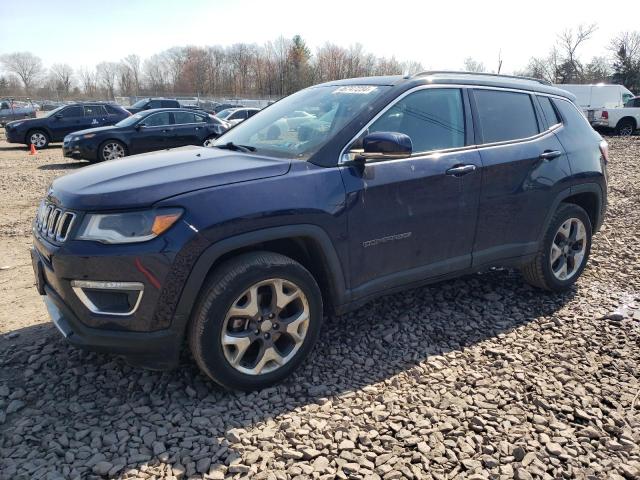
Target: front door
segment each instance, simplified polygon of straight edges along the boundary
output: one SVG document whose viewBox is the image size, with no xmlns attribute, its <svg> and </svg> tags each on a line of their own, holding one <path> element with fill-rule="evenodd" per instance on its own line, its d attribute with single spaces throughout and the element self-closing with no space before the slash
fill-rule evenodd
<svg viewBox="0 0 640 480">
<path fill-rule="evenodd" d="M 65 136 L 73 132 L 85 129 L 84 117 L 84 111 L 82 106 L 75 105 L 64 108 L 56 114 L 50 123 L 49 127 L 52 133 L 52 141 L 62 141 Z"/>
<path fill-rule="evenodd" d="M 350 286 L 357 297 L 409 282 L 438 276 L 470 267 L 480 187 L 480 159 L 476 149 L 464 147 L 469 143 L 466 134 L 465 110 L 462 91 L 456 88 L 424 88 L 407 95 L 382 114 L 364 134 L 384 131 L 405 133 L 412 141 L 414 154 L 408 159 L 380 161 L 341 167 L 347 192 L 350 253 Z"/>
<path fill-rule="evenodd" d="M 171 114 L 167 111 L 150 114 L 142 119 L 138 126 L 137 133 L 133 135 L 129 146 L 131 154 L 147 152 L 170 148 L 173 142 L 174 128 L 171 121 Z"/>
</svg>

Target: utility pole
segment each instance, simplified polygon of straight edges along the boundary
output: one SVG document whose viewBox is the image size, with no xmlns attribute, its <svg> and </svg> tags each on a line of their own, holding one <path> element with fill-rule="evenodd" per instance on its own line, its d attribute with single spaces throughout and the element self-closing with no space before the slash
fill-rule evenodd
<svg viewBox="0 0 640 480">
<path fill-rule="evenodd" d="M 497 73 L 500 74 L 501 70 L 502 64 L 501 49 L 499 50 L 498 61 L 498 66 Z"/>
</svg>

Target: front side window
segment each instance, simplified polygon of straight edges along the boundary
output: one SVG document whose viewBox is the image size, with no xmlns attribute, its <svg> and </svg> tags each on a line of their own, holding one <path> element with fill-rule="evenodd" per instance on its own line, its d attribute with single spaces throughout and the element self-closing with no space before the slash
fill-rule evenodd
<svg viewBox="0 0 640 480">
<path fill-rule="evenodd" d="M 412 93 L 396 103 L 371 125 L 365 134 L 377 132 L 396 132 L 408 135 L 411 139 L 414 153 L 461 147 L 465 145 L 465 132 L 464 111 L 461 91 L 457 89 L 443 88 L 429 88 Z"/>
<path fill-rule="evenodd" d="M 159 112 L 161 113 L 156 113 L 148 116 L 144 119 L 142 123 L 147 126 L 151 127 L 158 126 L 164 126 L 170 124 L 170 116 L 169 112 Z"/>
<path fill-rule="evenodd" d="M 230 143 L 253 147 L 259 153 L 285 158 L 308 159 L 328 142 L 351 121 L 357 117 L 366 107 L 371 105 L 388 87 L 376 85 L 352 85 L 332 85 L 311 87 L 295 93 L 279 101 L 260 113 L 241 123 L 220 137 L 213 146 L 223 146 Z M 294 112 L 304 112 L 304 116 L 296 118 L 294 123 L 291 118 Z"/>
<path fill-rule="evenodd" d="M 81 106 L 74 106 L 66 108 L 60 112 L 62 114 L 63 118 L 68 118 L 83 117 L 84 115 L 83 107 Z"/>
<path fill-rule="evenodd" d="M 538 134 L 539 130 L 533 105 L 529 94 L 505 91 L 479 90 L 474 91 L 483 139 L 484 143 L 491 143 L 522 139 Z"/>
<path fill-rule="evenodd" d="M 538 96 L 538 99 L 542 108 L 545 117 L 550 128 L 556 125 L 561 123 L 561 121 L 551 102 L 550 98 L 545 96 Z"/>
<path fill-rule="evenodd" d="M 147 108 L 150 109 L 160 108 L 161 106 L 161 101 L 157 100 L 153 100 L 149 102 Z"/>
</svg>

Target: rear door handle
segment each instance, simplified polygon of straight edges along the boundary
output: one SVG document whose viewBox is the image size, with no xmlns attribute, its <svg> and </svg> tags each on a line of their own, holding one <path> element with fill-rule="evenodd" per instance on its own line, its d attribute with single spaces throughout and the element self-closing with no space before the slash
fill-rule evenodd
<svg viewBox="0 0 640 480">
<path fill-rule="evenodd" d="M 476 165 L 470 164 L 465 165 L 459 165 L 448 169 L 445 173 L 448 175 L 459 177 L 467 174 L 472 172 L 476 170 Z"/>
<path fill-rule="evenodd" d="M 562 152 L 557 150 L 553 151 L 547 150 L 540 154 L 540 159 L 547 160 L 552 160 L 562 155 Z"/>
</svg>

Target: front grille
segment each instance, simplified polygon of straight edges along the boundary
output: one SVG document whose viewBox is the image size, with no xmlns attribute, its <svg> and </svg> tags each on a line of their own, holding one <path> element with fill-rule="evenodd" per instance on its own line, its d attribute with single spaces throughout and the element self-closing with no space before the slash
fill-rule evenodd
<svg viewBox="0 0 640 480">
<path fill-rule="evenodd" d="M 36 226 L 37 230 L 47 237 L 58 242 L 62 242 L 66 241 L 74 221 L 76 217 L 75 213 L 57 207 L 51 203 L 43 202 L 39 208 L 36 220 Z"/>
</svg>

